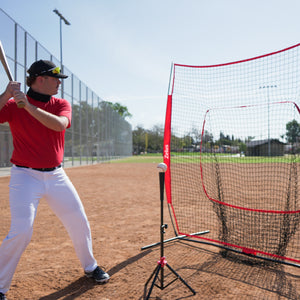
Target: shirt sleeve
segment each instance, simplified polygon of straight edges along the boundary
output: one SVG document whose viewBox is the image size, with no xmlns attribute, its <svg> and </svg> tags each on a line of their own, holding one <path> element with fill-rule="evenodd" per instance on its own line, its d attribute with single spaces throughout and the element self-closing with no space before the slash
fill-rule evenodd
<svg viewBox="0 0 300 300">
<path fill-rule="evenodd" d="M 11 121 L 12 117 L 12 111 L 14 104 L 16 107 L 15 101 L 12 99 L 8 101 L 1 110 L 0 113 L 0 123 L 3 123 Z"/>
<path fill-rule="evenodd" d="M 67 127 L 68 128 L 72 127 L 71 126 L 72 116 L 72 109 L 71 105 L 68 101 L 64 99 L 60 99 L 60 104 L 58 108 L 57 115 L 60 116 L 64 116 L 68 118 L 69 122 L 69 123 Z"/>
</svg>

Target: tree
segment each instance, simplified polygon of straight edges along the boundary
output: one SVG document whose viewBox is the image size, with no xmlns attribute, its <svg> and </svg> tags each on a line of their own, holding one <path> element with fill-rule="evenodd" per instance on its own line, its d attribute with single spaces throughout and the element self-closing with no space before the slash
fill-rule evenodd
<svg viewBox="0 0 300 300">
<path fill-rule="evenodd" d="M 203 138 L 203 142 L 205 143 L 209 142 L 213 142 L 213 136 L 209 131 L 205 130 L 204 133 Z"/>
<path fill-rule="evenodd" d="M 225 136 L 225 135 L 221 130 L 220 135 L 219 141 L 217 141 L 217 144 L 220 146 L 224 145 L 228 145 L 228 146 L 232 145 L 232 143 L 231 139 L 229 135 Z"/>
<path fill-rule="evenodd" d="M 148 152 L 162 153 L 163 149 L 163 145 L 164 129 L 162 126 L 156 125 L 150 130 L 147 130 L 141 127 L 142 126 L 138 126 L 132 131 L 133 145 L 133 149 L 134 153 L 138 154 Z"/>
<path fill-rule="evenodd" d="M 164 133 L 164 129 L 163 127 L 159 125 L 155 125 L 151 130 L 147 130 L 148 138 L 148 149 L 146 149 L 150 152 L 162 152 L 163 148 L 163 141 Z"/>
<path fill-rule="evenodd" d="M 145 139 L 146 133 L 145 129 L 139 126 L 136 126 L 138 127 L 134 130 L 132 132 L 133 148 L 133 152 L 137 154 L 140 154 L 141 152 L 145 152 Z"/>
<path fill-rule="evenodd" d="M 108 105 L 112 107 L 114 111 L 119 112 L 117 113 L 125 119 L 126 117 L 131 118 L 132 116 L 131 112 L 130 114 L 127 107 L 122 105 L 121 104 L 117 102 L 118 103 L 107 102 Z"/>
<path fill-rule="evenodd" d="M 296 120 L 292 120 L 286 124 L 286 137 L 288 142 L 293 144 L 296 143 L 300 135 L 300 125 Z"/>
</svg>

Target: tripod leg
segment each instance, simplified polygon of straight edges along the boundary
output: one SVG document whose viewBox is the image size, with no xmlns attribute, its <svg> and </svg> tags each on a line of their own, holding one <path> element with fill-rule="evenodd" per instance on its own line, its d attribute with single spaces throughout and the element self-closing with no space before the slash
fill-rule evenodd
<svg viewBox="0 0 300 300">
<path fill-rule="evenodd" d="M 146 283 L 144 289 L 144 299 L 147 300 L 148 300 L 151 294 L 153 288 L 155 284 L 155 282 L 157 279 L 161 266 L 159 263 L 156 268 L 155 268 L 153 272 Z M 154 278 L 148 292 L 147 297 L 146 294 L 147 290 L 147 286 L 150 280 L 151 280 L 153 276 L 154 274 Z"/>
<path fill-rule="evenodd" d="M 195 290 L 191 288 L 183 278 L 170 266 L 168 265 L 170 264 L 166 264 L 166 265 L 173 273 L 178 279 L 180 279 L 181 282 L 187 286 L 194 295 L 196 294 Z"/>
</svg>

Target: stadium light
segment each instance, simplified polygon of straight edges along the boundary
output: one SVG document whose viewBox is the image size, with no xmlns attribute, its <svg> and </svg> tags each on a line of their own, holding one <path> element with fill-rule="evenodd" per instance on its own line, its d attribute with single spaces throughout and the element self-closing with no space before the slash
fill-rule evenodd
<svg viewBox="0 0 300 300">
<path fill-rule="evenodd" d="M 63 74 L 63 62 L 62 45 L 62 22 L 63 20 L 66 25 L 71 25 L 71 23 L 56 9 L 54 9 L 53 12 L 59 16 L 60 24 L 60 63 L 62 72 Z M 62 98 L 64 97 L 64 93 L 63 82 L 62 80 L 61 89 L 61 94 Z"/>
<path fill-rule="evenodd" d="M 267 93 L 268 109 L 268 154 L 269 158 L 271 156 L 271 152 L 270 137 L 270 104 L 269 89 L 271 88 L 275 88 L 278 86 L 276 85 L 269 85 L 265 86 L 261 86 L 258 88 L 263 89 L 267 89 Z"/>
</svg>

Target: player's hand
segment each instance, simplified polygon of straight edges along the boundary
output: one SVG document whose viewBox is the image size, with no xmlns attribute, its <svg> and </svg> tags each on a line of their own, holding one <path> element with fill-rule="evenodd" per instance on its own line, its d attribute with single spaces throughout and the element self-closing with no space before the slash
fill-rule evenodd
<svg viewBox="0 0 300 300">
<path fill-rule="evenodd" d="M 20 86 L 22 85 L 18 82 L 14 81 L 10 81 L 8 84 L 5 92 L 8 97 L 11 98 L 14 96 L 14 92 L 16 91 L 20 91 Z"/>
<path fill-rule="evenodd" d="M 26 97 L 25 93 L 24 93 L 21 91 L 16 89 L 13 91 L 13 95 L 14 99 L 18 106 L 19 106 L 19 103 L 23 103 L 24 104 L 23 107 L 27 105 L 28 103 L 27 97 Z"/>
</svg>

